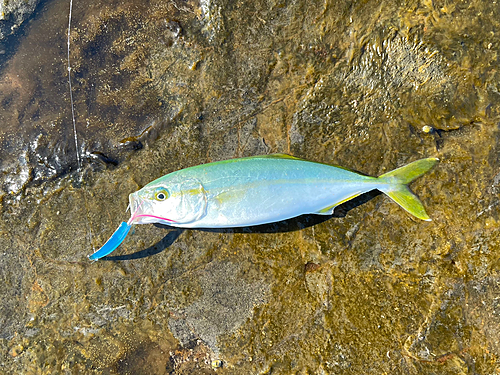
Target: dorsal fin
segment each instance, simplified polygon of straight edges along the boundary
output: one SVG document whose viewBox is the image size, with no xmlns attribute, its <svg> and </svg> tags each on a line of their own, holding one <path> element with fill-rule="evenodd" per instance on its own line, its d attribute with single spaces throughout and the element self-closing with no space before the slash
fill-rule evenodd
<svg viewBox="0 0 500 375">
<path fill-rule="evenodd" d="M 282 153 L 274 153 L 276 154 L 261 155 L 248 157 L 251 158 L 259 158 L 280 159 L 288 159 L 302 161 L 313 163 L 326 165 L 337 168 L 356 173 L 361 175 L 366 176 L 366 175 L 360 172 L 344 167 L 335 164 L 331 164 L 322 162 L 317 162 L 304 159 Z"/>
<path fill-rule="evenodd" d="M 280 159 L 288 159 L 299 160 L 303 160 L 305 159 L 298 158 L 287 154 L 281 153 L 276 153 L 274 154 L 262 155 L 254 156 L 250 157 L 253 158 L 261 158 Z"/>
</svg>

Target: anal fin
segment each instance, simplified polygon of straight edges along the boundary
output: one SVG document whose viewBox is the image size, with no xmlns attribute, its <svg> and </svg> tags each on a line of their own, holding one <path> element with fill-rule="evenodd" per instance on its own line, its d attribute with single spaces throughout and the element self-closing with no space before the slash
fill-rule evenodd
<svg viewBox="0 0 500 375">
<path fill-rule="evenodd" d="M 340 201 L 328 206 L 321 209 L 315 212 L 314 213 L 314 214 L 323 215 L 332 215 L 335 208 L 336 207 L 363 194 L 364 193 L 360 192 L 352 195 Z"/>
</svg>

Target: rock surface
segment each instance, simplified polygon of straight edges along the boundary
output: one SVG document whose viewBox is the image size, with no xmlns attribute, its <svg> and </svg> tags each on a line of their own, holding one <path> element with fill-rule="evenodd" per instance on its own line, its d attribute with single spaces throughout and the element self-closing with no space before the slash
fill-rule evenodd
<svg viewBox="0 0 500 375">
<path fill-rule="evenodd" d="M 40 0 L 2 0 L 0 3 L 0 41 L 15 33 L 22 23 L 32 15 L 37 6 L 40 2 Z"/>
<path fill-rule="evenodd" d="M 500 124 L 499 7 L 490 1 L 465 1 L 452 5 L 444 1 L 251 1 L 209 0 L 139 1 L 75 2 L 71 36 L 71 76 L 77 147 L 72 120 L 66 62 L 67 2 L 49 1 L 26 30 L 25 37 L 0 73 L 0 297 L 0 371 L 5 373 L 230 374 L 494 374 L 500 372 L 500 200 Z M 223 159 L 282 151 L 315 161 L 341 165 L 376 176 L 421 157 L 434 156 L 441 160 L 434 170 L 412 184 L 434 221 L 418 222 L 382 195 L 342 207 L 329 219 L 307 216 L 262 227 L 219 231 L 178 230 L 139 225 L 114 254 L 93 264 L 85 257 L 104 243 L 127 215 L 128 194 L 156 178 L 180 168 Z"/>
</svg>

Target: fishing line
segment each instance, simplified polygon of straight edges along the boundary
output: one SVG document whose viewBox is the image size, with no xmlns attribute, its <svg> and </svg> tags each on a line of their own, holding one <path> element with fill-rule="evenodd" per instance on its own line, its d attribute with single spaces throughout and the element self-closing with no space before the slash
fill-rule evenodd
<svg viewBox="0 0 500 375">
<path fill-rule="evenodd" d="M 71 28 L 72 10 L 73 0 L 70 0 L 68 27 L 67 42 L 67 62 L 68 78 L 69 90 L 71 106 L 72 119 L 74 139 L 76 152 L 77 161 L 78 167 L 78 171 L 82 170 L 81 169 L 81 160 L 78 148 L 78 139 L 77 134 L 75 117 L 74 108 L 74 104 L 72 90 L 71 76 L 70 53 L 70 38 Z"/>
<path fill-rule="evenodd" d="M 69 5 L 68 27 L 67 38 L 67 62 L 68 80 L 72 119 L 74 140 L 76 153 L 77 162 L 78 168 L 77 173 L 82 173 L 81 178 L 83 185 L 83 175 L 81 158 L 78 147 L 78 138 L 77 133 L 75 116 L 74 103 L 72 91 L 71 74 L 70 51 L 71 28 L 72 12 L 73 0 L 70 0 Z M 93 249 L 95 249 L 92 242 L 92 231 L 90 223 L 88 206 L 86 194 L 85 190 L 83 190 L 83 197 L 84 197 L 87 220 L 87 225 L 89 236 L 89 241 Z"/>
</svg>

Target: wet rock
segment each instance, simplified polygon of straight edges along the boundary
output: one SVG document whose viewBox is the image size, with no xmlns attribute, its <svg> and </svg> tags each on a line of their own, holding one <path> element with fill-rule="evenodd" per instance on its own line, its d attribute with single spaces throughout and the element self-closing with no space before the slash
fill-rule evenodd
<svg viewBox="0 0 500 375">
<path fill-rule="evenodd" d="M 443 2 L 304 2 L 211 0 L 201 1 L 74 2 L 70 57 L 75 129 L 72 121 L 66 55 L 67 1 L 48 1 L 45 12 L 30 23 L 26 36 L 0 73 L 0 327 L 1 373 L 69 372 L 94 373 L 277 373 L 318 373 L 493 374 L 499 368 L 499 226 L 500 116 L 498 51 L 499 8 L 486 0 L 447 5 Z M 128 194 L 170 171 L 211 161 L 281 151 L 315 161 L 341 165 L 375 176 L 422 157 L 439 156 L 439 166 L 410 186 L 421 198 L 433 221 L 418 222 L 384 196 L 373 193 L 340 208 L 332 217 L 305 216 L 263 227 L 218 231 L 175 230 L 147 225 L 137 227 L 112 256 L 92 264 L 86 257 L 107 240 L 119 223 L 127 219 Z"/>
<path fill-rule="evenodd" d="M 178 298 L 170 303 L 172 310 L 172 317 L 169 321 L 169 329 L 179 341 L 184 345 L 197 338 L 201 339 L 214 353 L 218 354 L 220 350 L 217 341 L 219 336 L 232 333 L 245 323 L 251 317 L 253 309 L 260 304 L 265 303 L 268 287 L 262 282 L 248 283 L 239 277 L 239 268 L 229 262 L 205 267 L 200 277 L 196 277 L 200 290 L 192 303 L 179 303 Z M 188 280 L 182 280 L 183 288 L 192 281 Z M 167 285 L 168 289 L 172 290 L 172 285 Z M 166 295 L 167 304 L 169 299 Z"/>
<path fill-rule="evenodd" d="M 40 0 L 10 0 L 0 2 L 0 41 L 15 33 L 22 23 L 31 16 L 37 6 L 40 2 Z"/>
</svg>

